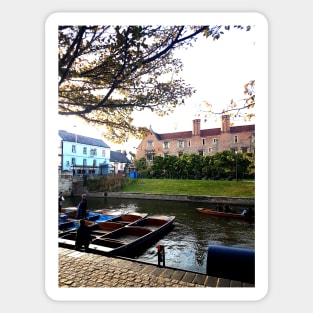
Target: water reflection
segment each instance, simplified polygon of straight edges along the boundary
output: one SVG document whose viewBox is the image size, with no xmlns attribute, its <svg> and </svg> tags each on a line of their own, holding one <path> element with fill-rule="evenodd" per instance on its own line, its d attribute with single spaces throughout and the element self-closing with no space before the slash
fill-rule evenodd
<svg viewBox="0 0 313 313">
<path fill-rule="evenodd" d="M 206 273 L 206 258 L 209 245 L 219 245 L 248 248 L 254 248 L 255 240 L 255 229 L 254 225 L 245 221 L 226 219 L 219 217 L 211 216 L 207 216 L 197 211 L 196 208 L 205 206 L 202 203 L 190 202 L 132 199 L 102 198 L 88 198 L 88 210 L 95 210 L 104 208 L 123 212 L 135 212 L 153 214 L 175 215 L 176 217 L 172 231 L 139 255 L 136 259 L 158 265 L 157 252 L 156 246 L 160 244 L 165 246 L 165 265 L 170 267 L 202 273 Z M 64 202 L 63 207 L 72 206 L 77 206 L 80 200 L 79 196 L 72 198 L 67 198 Z M 243 207 L 232 206 L 233 209 L 241 210 Z"/>
</svg>

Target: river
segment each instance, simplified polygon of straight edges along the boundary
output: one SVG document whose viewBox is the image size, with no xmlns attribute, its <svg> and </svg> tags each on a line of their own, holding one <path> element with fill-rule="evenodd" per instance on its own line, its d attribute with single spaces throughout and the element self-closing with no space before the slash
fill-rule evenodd
<svg viewBox="0 0 313 313">
<path fill-rule="evenodd" d="M 134 259 L 157 265 L 158 264 L 157 249 L 157 245 L 164 245 L 165 249 L 165 266 L 206 274 L 206 258 L 209 245 L 218 245 L 242 248 L 250 248 L 254 249 L 255 243 L 255 225 L 246 221 L 227 219 L 219 217 L 209 216 L 202 214 L 195 209 L 198 207 L 203 207 L 204 203 L 174 201 L 131 199 L 109 198 L 88 198 L 88 210 L 91 211 L 104 208 L 123 212 L 135 212 L 152 214 L 175 215 L 174 226 L 172 230 L 149 248 L 144 251 Z M 68 197 L 63 203 L 63 208 L 68 207 L 77 206 L 80 199 L 79 197 Z M 239 211 L 245 206 L 239 206 L 231 205 L 231 207 Z"/>
</svg>

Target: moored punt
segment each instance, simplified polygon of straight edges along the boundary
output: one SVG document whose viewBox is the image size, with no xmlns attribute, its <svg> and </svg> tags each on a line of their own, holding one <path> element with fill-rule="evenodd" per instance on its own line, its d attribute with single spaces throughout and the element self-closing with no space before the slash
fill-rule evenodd
<svg viewBox="0 0 313 313">
<path fill-rule="evenodd" d="M 59 237 L 69 233 L 71 232 L 75 232 L 76 234 L 76 231 L 79 226 L 79 221 L 75 220 L 72 220 L 68 219 L 67 221 L 63 223 L 59 223 L 58 228 L 58 233 Z M 89 226 L 93 225 L 95 223 L 91 221 L 86 221 L 86 225 Z"/>
<path fill-rule="evenodd" d="M 92 240 L 98 238 L 96 237 L 102 236 L 120 228 L 125 227 L 124 225 L 120 223 L 110 222 L 109 221 L 105 222 L 98 222 L 96 223 L 92 221 L 85 220 L 85 224 L 89 227 L 92 239 Z M 75 244 L 77 229 L 79 226 L 79 222 L 74 220 L 70 222 L 68 222 L 68 226 L 64 229 L 66 230 L 61 232 L 59 228 L 59 238 L 58 240 L 59 246 L 74 248 Z M 62 225 L 63 228 L 66 225 Z"/>
<path fill-rule="evenodd" d="M 173 225 L 174 216 L 159 216 L 149 217 L 147 217 L 142 220 L 112 232 L 106 235 L 97 238 L 92 241 L 89 247 L 90 251 L 106 255 L 130 256 L 134 256 L 157 240 L 168 232 Z"/>
<path fill-rule="evenodd" d="M 124 213 L 129 213 L 127 212 L 123 212 L 120 210 L 112 209 L 108 209 L 104 208 L 102 209 L 98 209 L 93 211 L 94 213 L 106 215 L 116 215 L 118 216 Z"/>
<path fill-rule="evenodd" d="M 74 231 L 70 231 L 64 234 L 59 235 L 58 242 L 59 247 L 71 248 L 73 249 L 75 248 L 76 236 L 76 230 Z M 92 239 L 96 239 L 96 237 L 95 235 L 91 235 Z"/>
<path fill-rule="evenodd" d="M 95 223 L 92 225 L 90 227 L 91 234 L 95 236 L 96 237 L 105 235 L 120 228 L 125 227 L 125 225 L 121 223 L 117 222 L 105 221 L 107 222 L 99 222 Z"/>
<path fill-rule="evenodd" d="M 123 224 L 126 225 L 130 225 L 147 217 L 149 215 L 146 213 L 140 213 L 135 212 L 131 213 L 125 213 L 115 216 L 116 215 L 112 215 L 113 218 L 109 221 L 115 222 L 118 222 Z"/>
<path fill-rule="evenodd" d="M 87 217 L 84 219 L 87 220 L 97 222 L 109 221 L 120 216 L 121 215 L 116 212 L 112 214 L 100 213 L 101 212 L 88 211 L 87 213 Z M 64 217 L 65 216 L 69 219 L 78 221 L 77 217 L 76 219 L 77 212 L 77 208 L 75 207 L 66 207 L 68 208 L 63 208 L 62 207 L 60 216 Z"/>
<path fill-rule="evenodd" d="M 133 223 L 132 226 L 142 226 L 149 229 L 154 231 L 155 230 L 159 229 L 165 225 L 171 225 L 173 221 L 175 218 L 174 216 L 154 215 L 150 215 L 138 221 Z"/>
<path fill-rule="evenodd" d="M 207 208 L 197 208 L 197 210 L 201 213 L 213 216 L 228 218 L 231 218 L 238 219 L 250 222 L 254 222 L 255 221 L 255 217 L 253 216 L 241 215 L 243 214 L 237 213 L 231 213 L 221 212 L 213 209 Z"/>
<path fill-rule="evenodd" d="M 90 212 L 88 212 L 86 220 L 93 221 L 97 223 L 100 222 L 111 221 L 120 216 L 118 215 L 106 215 L 92 212 L 91 210 Z"/>
<path fill-rule="evenodd" d="M 76 217 L 77 211 L 77 207 L 66 207 L 68 208 L 63 208 L 61 209 L 61 213 L 65 214 L 68 218 L 74 219 Z"/>
</svg>

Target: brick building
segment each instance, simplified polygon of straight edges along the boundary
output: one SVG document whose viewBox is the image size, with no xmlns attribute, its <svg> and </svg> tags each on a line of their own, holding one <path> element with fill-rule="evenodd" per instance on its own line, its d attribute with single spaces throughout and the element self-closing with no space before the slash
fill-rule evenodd
<svg viewBox="0 0 313 313">
<path fill-rule="evenodd" d="M 244 153 L 249 152 L 255 153 L 255 125 L 230 126 L 230 117 L 227 115 L 221 115 L 221 127 L 219 128 L 206 129 L 202 130 L 201 127 L 201 119 L 194 119 L 192 122 L 192 131 L 186 131 L 180 132 L 159 134 L 153 131 L 150 126 L 150 134 L 143 139 L 137 149 L 136 158 L 138 159 L 144 157 L 149 161 L 153 161 L 154 156 L 161 156 L 172 155 L 179 156 L 183 154 L 189 154 L 193 153 L 205 156 L 206 155 L 210 155 L 227 150 L 234 152 L 236 151 Z"/>
</svg>

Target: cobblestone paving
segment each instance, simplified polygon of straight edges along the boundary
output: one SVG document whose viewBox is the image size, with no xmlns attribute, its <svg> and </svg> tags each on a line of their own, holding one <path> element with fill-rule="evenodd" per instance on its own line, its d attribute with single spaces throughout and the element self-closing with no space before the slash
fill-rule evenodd
<svg viewBox="0 0 313 313">
<path fill-rule="evenodd" d="M 121 288 L 140 287 L 197 287 L 201 288 L 208 287 L 254 287 L 254 285 L 200 274 L 156 266 L 123 259 L 109 257 L 88 253 L 81 252 L 64 248 L 59 248 L 59 272 L 58 283 L 60 288 L 75 288 L 98 287 L 102 288 L 107 287 L 117 287 Z"/>
</svg>

